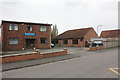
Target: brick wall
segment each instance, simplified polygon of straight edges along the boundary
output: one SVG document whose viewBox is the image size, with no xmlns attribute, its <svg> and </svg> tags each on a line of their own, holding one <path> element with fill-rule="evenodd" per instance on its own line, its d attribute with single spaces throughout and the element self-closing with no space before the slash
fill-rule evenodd
<svg viewBox="0 0 120 80">
<path fill-rule="evenodd" d="M 108 48 L 111 47 L 115 47 L 120 46 L 120 43 L 117 41 L 110 41 L 108 42 L 103 42 L 103 45 Z"/>
<path fill-rule="evenodd" d="M 68 42 L 68 44 L 62 44 L 62 46 L 71 47 L 83 47 L 83 43 L 84 43 L 82 40 L 81 42 L 79 38 L 78 40 L 78 44 L 72 44 L 72 39 L 69 39 Z"/>
<path fill-rule="evenodd" d="M 84 38 L 84 42 L 88 40 L 89 42 L 91 38 L 98 38 L 98 36 L 94 29 L 90 29 L 88 33 L 86 34 Z M 84 43 L 84 45 L 85 45 L 85 44 Z"/>
<path fill-rule="evenodd" d="M 14 62 L 19 61 L 29 60 L 34 59 L 46 58 L 51 57 L 63 55 L 66 55 L 67 53 L 67 51 L 65 49 L 64 51 L 56 52 L 49 53 L 43 54 L 37 53 L 31 54 L 21 55 L 15 56 L 3 57 L 2 59 L 2 63 Z"/>
<path fill-rule="evenodd" d="M 90 51 L 94 51 L 104 49 L 107 47 L 101 46 L 97 47 L 89 47 L 88 51 L 89 50 Z"/>
<path fill-rule="evenodd" d="M 63 44 L 63 40 L 59 40 L 59 42 L 58 42 L 60 46 L 71 47 L 82 47 L 83 45 L 83 41 L 80 41 L 80 39 L 78 39 L 78 44 L 72 44 L 72 39 L 69 39 L 68 42 L 68 44 Z"/>
<path fill-rule="evenodd" d="M 35 41 L 35 47 L 38 48 L 51 48 L 50 44 L 51 46 L 51 26 L 45 26 L 47 27 L 47 31 L 45 32 L 41 32 L 40 30 L 40 26 L 43 26 L 41 25 L 36 25 L 30 24 L 30 25 L 34 26 L 33 27 L 33 31 L 29 31 L 28 32 L 27 27 L 29 24 L 23 24 L 25 25 L 23 25 L 19 23 L 18 24 L 18 31 L 10 31 L 9 28 L 9 24 L 11 23 L 3 23 L 2 26 L 2 40 L 3 38 L 2 43 L 2 50 L 18 50 L 24 48 L 22 47 L 26 48 L 26 41 L 25 37 L 27 36 L 24 36 L 24 33 L 36 33 L 36 36 L 34 36 L 36 40 Z M 10 45 L 9 42 L 9 38 L 18 38 L 19 42 L 18 45 Z M 40 38 L 47 38 L 47 44 L 41 44 L 40 42 Z"/>
<path fill-rule="evenodd" d="M 111 47 L 115 47 L 120 46 L 120 37 L 108 37 L 110 38 L 105 38 L 106 40 L 107 41 L 103 41 L 103 45 L 108 48 Z"/>
</svg>

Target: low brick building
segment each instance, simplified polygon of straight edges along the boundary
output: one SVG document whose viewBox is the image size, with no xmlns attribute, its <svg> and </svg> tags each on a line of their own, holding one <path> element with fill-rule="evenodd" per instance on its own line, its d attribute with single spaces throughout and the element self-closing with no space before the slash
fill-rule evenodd
<svg viewBox="0 0 120 80">
<path fill-rule="evenodd" d="M 100 37 L 101 38 L 105 38 L 107 40 L 103 42 L 105 47 L 111 47 L 120 46 L 120 29 L 116 29 L 118 30 L 110 30 L 102 31 Z"/>
<path fill-rule="evenodd" d="M 118 30 L 110 30 L 102 31 L 100 37 L 103 38 L 116 38 L 120 37 L 120 29 L 116 29 Z"/>
<path fill-rule="evenodd" d="M 86 28 L 71 30 L 65 31 L 65 32 L 57 36 L 56 38 L 58 41 L 59 46 L 66 46 L 71 47 L 69 46 L 78 47 L 85 47 L 87 43 L 88 42 L 89 42 L 91 38 L 98 38 L 98 36 L 94 29 L 91 27 L 90 28 Z"/>
<path fill-rule="evenodd" d="M 51 24 L 37 23 L 25 22 L 9 21 L 2 21 L 1 25 L 2 39 L 2 49 L 3 51 L 10 50 L 19 50 L 24 48 L 25 49 L 41 48 L 51 48 Z"/>
</svg>

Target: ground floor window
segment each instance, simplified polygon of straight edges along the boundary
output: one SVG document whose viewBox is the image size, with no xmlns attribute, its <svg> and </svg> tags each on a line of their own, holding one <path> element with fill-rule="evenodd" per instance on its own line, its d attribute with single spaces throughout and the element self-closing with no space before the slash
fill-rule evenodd
<svg viewBox="0 0 120 80">
<path fill-rule="evenodd" d="M 72 44 L 78 44 L 78 39 L 73 39 L 72 42 Z"/>
<path fill-rule="evenodd" d="M 10 38 L 9 40 L 9 44 L 18 44 L 18 39 L 16 38 Z"/>
<path fill-rule="evenodd" d="M 68 44 L 68 40 L 63 40 L 63 44 Z"/>
<path fill-rule="evenodd" d="M 40 38 L 40 43 L 44 43 L 43 44 L 47 43 L 47 38 Z"/>
</svg>

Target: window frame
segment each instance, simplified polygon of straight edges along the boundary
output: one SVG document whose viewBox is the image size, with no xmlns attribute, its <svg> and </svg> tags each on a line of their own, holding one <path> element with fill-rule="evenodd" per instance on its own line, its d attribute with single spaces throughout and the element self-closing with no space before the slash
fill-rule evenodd
<svg viewBox="0 0 120 80">
<path fill-rule="evenodd" d="M 47 26 L 40 26 L 40 32 L 47 32 Z M 41 30 L 44 28 L 45 28 L 45 30 Z"/>
<path fill-rule="evenodd" d="M 18 24 L 9 24 L 9 31 L 18 31 L 19 29 L 18 28 Z M 12 30 L 12 28 L 13 28 L 13 29 Z"/>
<path fill-rule="evenodd" d="M 68 40 L 66 38 L 64 41 L 63 39 L 63 44 L 68 44 Z"/>
<path fill-rule="evenodd" d="M 9 46 L 10 45 L 18 45 L 19 43 L 19 42 L 18 38 L 9 38 Z M 11 44 L 10 41 L 11 43 L 11 39 L 17 39 L 17 44 Z"/>
<path fill-rule="evenodd" d="M 33 26 L 32 25 L 28 25 L 27 28 L 28 32 L 29 31 L 33 31 Z M 29 29 L 30 29 L 31 30 L 29 30 Z"/>
<path fill-rule="evenodd" d="M 40 39 L 40 44 L 46 44 L 48 43 L 48 39 L 46 38 L 40 38 Z M 41 40 L 44 39 L 46 40 L 44 42 L 46 43 L 43 43 Z"/>
<path fill-rule="evenodd" d="M 78 39 L 72 39 L 72 44 L 78 44 Z M 76 41 L 76 42 L 75 43 L 75 41 Z"/>
</svg>

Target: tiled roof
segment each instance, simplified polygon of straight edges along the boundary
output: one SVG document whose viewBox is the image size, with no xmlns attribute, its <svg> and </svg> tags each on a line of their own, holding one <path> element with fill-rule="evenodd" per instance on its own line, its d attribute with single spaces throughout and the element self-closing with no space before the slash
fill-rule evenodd
<svg viewBox="0 0 120 80">
<path fill-rule="evenodd" d="M 94 29 L 91 27 L 89 28 L 87 28 L 77 29 L 65 31 L 65 32 L 57 36 L 56 39 L 66 39 L 77 38 L 84 37 L 87 32 L 91 29 Z"/>
<path fill-rule="evenodd" d="M 114 30 L 102 31 L 100 37 L 106 38 L 111 37 L 120 37 L 120 29 L 116 29 L 118 30 Z"/>
</svg>

